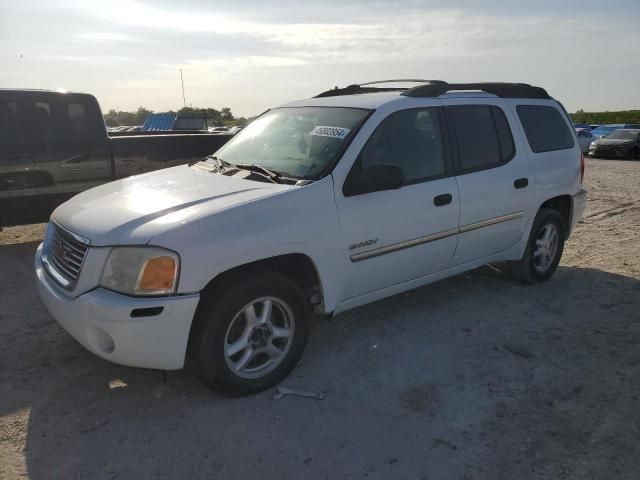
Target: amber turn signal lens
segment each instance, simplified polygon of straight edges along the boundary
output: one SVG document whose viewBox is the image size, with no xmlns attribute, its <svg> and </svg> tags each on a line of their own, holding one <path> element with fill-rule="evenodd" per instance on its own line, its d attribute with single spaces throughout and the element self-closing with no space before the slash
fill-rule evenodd
<svg viewBox="0 0 640 480">
<path fill-rule="evenodd" d="M 176 264 L 175 259 L 169 256 L 161 256 L 146 261 L 139 280 L 138 285 L 138 290 L 170 290 L 174 287 L 174 283 L 176 275 Z"/>
</svg>

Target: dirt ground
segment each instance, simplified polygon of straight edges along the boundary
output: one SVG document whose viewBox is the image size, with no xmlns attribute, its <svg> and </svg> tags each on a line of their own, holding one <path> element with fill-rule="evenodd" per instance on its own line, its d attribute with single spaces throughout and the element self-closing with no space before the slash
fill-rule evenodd
<svg viewBox="0 0 640 480">
<path fill-rule="evenodd" d="M 535 286 L 519 286 L 502 273 L 502 266 L 486 267 L 316 323 L 305 357 L 283 386 L 325 393 L 325 401 L 291 397 L 273 400 L 273 391 L 235 401 L 212 394 L 187 372 L 161 372 L 116 366 L 91 355 L 58 326 L 40 303 L 34 286 L 32 260 L 43 226 L 6 228 L 0 238 L 0 479 L 64 479 L 363 478 L 402 479 L 638 479 L 640 467 L 640 162 L 588 160 L 586 174 L 589 202 L 586 216 L 568 243 L 560 268 L 550 282 Z"/>
</svg>

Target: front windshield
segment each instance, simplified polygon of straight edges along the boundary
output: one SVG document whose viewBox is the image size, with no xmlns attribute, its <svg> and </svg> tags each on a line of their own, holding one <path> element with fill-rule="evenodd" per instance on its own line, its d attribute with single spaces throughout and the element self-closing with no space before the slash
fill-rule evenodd
<svg viewBox="0 0 640 480">
<path fill-rule="evenodd" d="M 621 127 L 598 127 L 591 132 L 593 136 L 600 137 L 609 135 L 611 133 L 616 130 L 620 128 Z"/>
<path fill-rule="evenodd" d="M 334 161 L 344 145 L 370 111 L 362 109 L 327 107 L 285 107 L 269 111 L 252 122 L 215 153 L 217 158 L 234 165 L 242 164 L 259 165 L 287 177 L 313 179 L 322 174 Z"/>
<path fill-rule="evenodd" d="M 619 129 L 608 135 L 607 138 L 612 139 L 619 139 L 634 140 L 638 137 L 638 132 L 630 131 L 632 130 L 627 130 Z"/>
</svg>

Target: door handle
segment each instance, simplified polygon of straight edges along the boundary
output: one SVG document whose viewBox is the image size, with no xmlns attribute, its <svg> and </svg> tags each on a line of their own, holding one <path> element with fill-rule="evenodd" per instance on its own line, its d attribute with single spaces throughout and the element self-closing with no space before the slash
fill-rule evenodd
<svg viewBox="0 0 640 480">
<path fill-rule="evenodd" d="M 526 178 L 519 178 L 514 181 L 514 186 L 517 190 L 518 189 L 524 188 L 528 186 L 528 179 Z"/>
<path fill-rule="evenodd" d="M 434 196 L 433 202 L 435 206 L 443 206 L 451 203 L 452 199 L 452 195 L 447 193 L 448 194 L 442 194 L 435 197 Z"/>
</svg>

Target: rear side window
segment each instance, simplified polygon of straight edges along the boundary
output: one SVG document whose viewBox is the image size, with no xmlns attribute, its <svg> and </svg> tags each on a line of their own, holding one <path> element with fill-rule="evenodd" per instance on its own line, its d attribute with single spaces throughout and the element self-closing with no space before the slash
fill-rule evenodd
<svg viewBox="0 0 640 480">
<path fill-rule="evenodd" d="M 538 105 L 518 105 L 517 112 L 528 140 L 531 150 L 536 153 L 567 149 L 573 148 L 574 144 L 573 136 L 566 123 L 561 113 L 554 107 Z"/>
<path fill-rule="evenodd" d="M 40 101 L 33 104 L 35 119 L 32 135 L 34 140 L 38 142 L 43 142 L 44 144 L 48 144 L 52 142 L 54 138 L 54 123 L 52 116 L 52 104 L 44 101 Z"/>
<path fill-rule="evenodd" d="M 71 103 L 67 105 L 67 114 L 69 122 L 69 126 L 72 133 L 84 133 L 87 128 L 87 118 L 85 109 L 83 105 L 79 103 Z"/>
<path fill-rule="evenodd" d="M 446 111 L 455 131 L 458 148 L 459 169 L 462 173 L 496 167 L 509 161 L 515 154 L 515 148 L 511 132 L 503 111 L 498 107 L 486 105 L 466 105 L 462 106 L 446 106 Z"/>
</svg>

